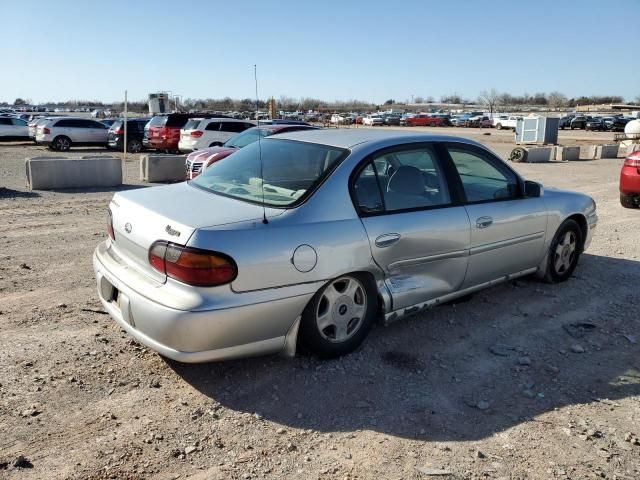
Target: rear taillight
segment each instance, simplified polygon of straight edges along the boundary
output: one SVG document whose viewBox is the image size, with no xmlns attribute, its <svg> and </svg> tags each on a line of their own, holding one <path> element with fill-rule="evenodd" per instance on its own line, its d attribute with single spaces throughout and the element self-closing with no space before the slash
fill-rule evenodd
<svg viewBox="0 0 640 480">
<path fill-rule="evenodd" d="M 112 213 L 110 209 L 108 209 L 107 227 L 107 231 L 110 238 L 115 241 L 115 236 L 113 226 L 113 222 Z"/>
<path fill-rule="evenodd" d="M 636 154 L 637 153 L 633 153 L 625 159 L 624 165 L 626 166 L 640 168 L 640 153 Z"/>
<path fill-rule="evenodd" d="M 216 252 L 187 247 L 164 241 L 156 241 L 149 250 L 149 263 L 156 270 L 174 279 L 193 286 L 218 286 L 232 282 L 237 277 L 237 265 L 229 256 Z"/>
<path fill-rule="evenodd" d="M 198 138 L 202 136 L 203 134 L 203 132 L 198 130 L 195 130 L 190 132 L 190 136 L 193 137 Z"/>
<path fill-rule="evenodd" d="M 123 129 L 122 127 L 114 131 L 114 134 L 119 135 L 124 135 L 124 127 Z"/>
<path fill-rule="evenodd" d="M 50 134 L 50 129 L 45 127 L 42 129 L 42 133 L 45 134 Z"/>
</svg>

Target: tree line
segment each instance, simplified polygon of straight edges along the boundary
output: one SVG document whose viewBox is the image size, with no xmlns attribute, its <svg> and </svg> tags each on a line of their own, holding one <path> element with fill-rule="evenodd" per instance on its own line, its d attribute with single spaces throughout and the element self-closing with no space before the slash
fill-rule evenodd
<svg viewBox="0 0 640 480">
<path fill-rule="evenodd" d="M 465 98 L 457 94 L 445 95 L 441 96 L 438 103 L 432 96 L 416 96 L 406 102 L 389 99 L 382 104 L 386 106 L 408 103 L 421 104 L 436 103 L 465 105 L 480 104 L 488 108 L 492 113 L 495 109 L 523 106 L 543 106 L 551 109 L 570 108 L 582 105 L 590 105 L 620 103 L 624 101 L 623 97 L 617 95 L 603 96 L 583 96 L 570 98 L 560 92 L 540 93 L 516 95 L 491 89 L 482 91 L 476 99 Z M 332 102 L 310 97 L 294 98 L 281 95 L 276 101 L 278 110 L 291 111 L 373 111 L 380 107 L 374 103 L 357 99 L 347 100 L 337 100 Z M 191 98 L 172 100 L 170 107 L 185 111 L 193 110 L 200 111 L 230 111 L 247 112 L 267 109 L 267 100 L 246 98 L 242 99 L 234 99 L 230 97 L 218 98 L 195 99 Z M 41 104 L 53 108 L 70 108 L 85 107 L 103 109 L 110 108 L 122 111 L 124 107 L 123 102 L 107 103 L 96 100 L 69 100 L 61 102 L 45 102 Z M 143 113 L 148 110 L 148 104 L 146 100 L 128 101 L 128 110 Z M 16 98 L 12 104 L 0 101 L 1 106 L 15 106 L 32 105 L 30 99 Z M 636 99 L 636 103 L 640 104 L 640 94 Z"/>
</svg>

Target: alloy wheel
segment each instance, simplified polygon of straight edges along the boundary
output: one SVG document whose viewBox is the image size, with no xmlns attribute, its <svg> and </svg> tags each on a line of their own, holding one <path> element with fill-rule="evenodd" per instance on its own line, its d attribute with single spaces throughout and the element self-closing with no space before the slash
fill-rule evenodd
<svg viewBox="0 0 640 480">
<path fill-rule="evenodd" d="M 316 323 L 321 336 L 330 342 L 339 343 L 347 341 L 355 335 L 362 323 L 367 311 L 367 300 L 364 286 L 360 281 L 352 277 L 342 277 L 327 285 L 321 295 L 315 314 Z"/>
<path fill-rule="evenodd" d="M 577 242 L 575 232 L 571 231 L 567 231 L 558 244 L 557 244 L 554 256 L 554 267 L 556 272 L 561 275 L 567 271 L 571 266 L 575 259 L 576 254 Z"/>
</svg>

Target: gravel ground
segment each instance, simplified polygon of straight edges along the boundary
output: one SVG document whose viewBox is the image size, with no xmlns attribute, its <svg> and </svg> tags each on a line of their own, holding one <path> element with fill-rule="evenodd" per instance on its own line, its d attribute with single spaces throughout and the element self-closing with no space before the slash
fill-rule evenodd
<svg viewBox="0 0 640 480">
<path fill-rule="evenodd" d="M 105 209 L 114 190 L 73 192 L 29 192 L 25 186 L 23 158 L 44 153 L 42 148 L 24 144 L 0 145 L 0 416 L 0 478 L 137 479 L 141 478 L 242 479 L 423 479 L 533 479 L 640 479 L 640 330 L 638 286 L 640 282 L 640 212 L 621 208 L 616 184 L 622 159 L 559 163 L 514 165 L 524 176 L 551 185 L 586 192 L 596 199 L 600 221 L 594 241 L 570 281 L 556 286 L 525 279 L 486 290 L 466 299 L 387 326 L 376 326 L 360 351 L 341 359 L 323 362 L 308 356 L 286 359 L 276 356 L 221 363 L 185 365 L 163 359 L 125 335 L 103 311 L 96 295 L 90 254 L 105 235 Z M 453 130 L 478 139 L 505 157 L 513 146 L 511 132 Z M 562 143 L 603 143 L 611 134 L 561 132 Z M 125 189 L 137 186 L 138 165 L 132 157 L 125 165 Z M 101 153 L 90 148 L 73 154 Z"/>
</svg>

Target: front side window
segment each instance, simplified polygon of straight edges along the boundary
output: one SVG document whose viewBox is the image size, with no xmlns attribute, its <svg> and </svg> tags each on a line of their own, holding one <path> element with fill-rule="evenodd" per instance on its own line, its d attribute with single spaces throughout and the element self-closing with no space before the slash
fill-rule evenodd
<svg viewBox="0 0 640 480">
<path fill-rule="evenodd" d="M 348 154 L 347 150 L 331 146 L 287 140 L 272 139 L 264 141 L 255 142 L 237 151 L 223 161 L 214 163 L 191 182 L 197 186 L 211 192 L 254 203 L 277 207 L 292 206 L 300 202 L 317 187 Z"/>
<path fill-rule="evenodd" d="M 422 146 L 373 155 L 372 159 L 358 175 L 354 183 L 354 193 L 358 209 L 363 213 L 380 212 L 384 211 L 389 212 L 443 206 L 450 204 L 450 197 L 444 173 L 434 151 L 431 146 Z"/>
<path fill-rule="evenodd" d="M 517 198 L 519 193 L 519 183 L 516 175 L 505 166 L 489 156 L 489 154 L 462 146 L 448 146 L 447 148 L 460 177 L 466 197 L 468 202 L 479 202 L 497 200 L 504 200 Z"/>
</svg>

